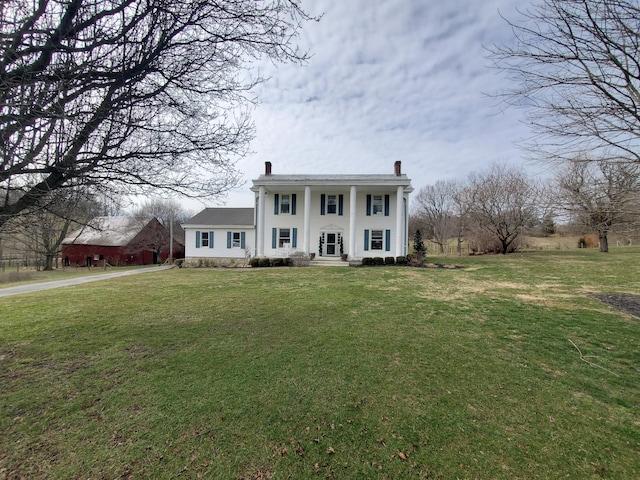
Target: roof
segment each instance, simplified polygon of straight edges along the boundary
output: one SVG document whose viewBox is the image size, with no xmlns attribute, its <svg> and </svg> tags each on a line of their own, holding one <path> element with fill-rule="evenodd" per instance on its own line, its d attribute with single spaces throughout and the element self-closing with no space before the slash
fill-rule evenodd
<svg viewBox="0 0 640 480">
<path fill-rule="evenodd" d="M 212 226 L 221 227 L 244 226 L 254 226 L 254 208 L 206 208 L 187 221 L 182 223 L 182 227 Z"/>
<path fill-rule="evenodd" d="M 62 244 L 87 245 L 110 246 L 124 246 L 130 243 L 141 230 L 154 220 L 154 217 L 96 217 L 87 225 L 69 234 L 62 242 Z"/>
<path fill-rule="evenodd" d="M 296 186 L 300 187 L 309 186 L 379 186 L 381 187 L 400 186 L 404 187 L 409 192 L 413 190 L 410 179 L 404 174 L 399 175 L 379 174 L 344 174 L 322 175 L 285 175 L 263 174 L 253 181 L 253 186 L 252 191 L 256 191 L 258 186 Z"/>
</svg>

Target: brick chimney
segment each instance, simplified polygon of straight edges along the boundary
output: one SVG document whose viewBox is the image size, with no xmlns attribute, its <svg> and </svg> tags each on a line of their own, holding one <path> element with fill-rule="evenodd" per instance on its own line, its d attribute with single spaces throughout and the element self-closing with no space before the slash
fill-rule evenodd
<svg viewBox="0 0 640 480">
<path fill-rule="evenodd" d="M 401 161 L 396 161 L 394 164 L 394 172 L 396 176 L 401 176 Z"/>
<path fill-rule="evenodd" d="M 265 175 L 271 175 L 272 173 L 272 166 L 271 162 L 267 161 L 266 163 L 265 161 Z"/>
</svg>

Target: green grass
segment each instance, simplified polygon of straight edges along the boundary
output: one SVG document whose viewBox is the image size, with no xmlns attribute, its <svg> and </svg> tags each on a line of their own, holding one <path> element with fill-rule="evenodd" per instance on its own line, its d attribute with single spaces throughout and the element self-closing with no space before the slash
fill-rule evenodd
<svg viewBox="0 0 640 480">
<path fill-rule="evenodd" d="M 640 250 L 620 248 L 606 255 L 594 251 L 550 252 L 449 259 L 466 267 L 460 270 L 381 267 L 230 270 L 178 269 L 0 299 L 0 475 L 9 478 L 214 478 L 218 479 L 361 478 L 521 478 L 640 478 L 640 320 L 601 304 L 590 293 L 640 293 Z"/>
</svg>

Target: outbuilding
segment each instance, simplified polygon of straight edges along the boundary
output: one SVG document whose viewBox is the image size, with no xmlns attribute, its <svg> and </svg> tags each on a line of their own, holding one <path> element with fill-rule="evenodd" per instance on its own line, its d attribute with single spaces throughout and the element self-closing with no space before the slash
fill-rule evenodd
<svg viewBox="0 0 640 480">
<path fill-rule="evenodd" d="M 94 266 L 101 265 L 105 262 L 111 265 L 140 265 L 161 263 L 169 257 L 169 231 L 154 217 L 119 217 L 96 217 L 85 226 L 69 234 L 62 242 L 62 257 L 65 265 L 75 265 Z M 173 258 L 180 258 L 184 257 L 184 245 L 174 239 Z"/>
</svg>

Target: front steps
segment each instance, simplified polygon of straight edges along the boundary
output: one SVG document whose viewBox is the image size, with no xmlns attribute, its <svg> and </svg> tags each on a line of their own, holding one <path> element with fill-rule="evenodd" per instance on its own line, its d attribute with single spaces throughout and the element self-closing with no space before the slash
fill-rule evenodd
<svg viewBox="0 0 640 480">
<path fill-rule="evenodd" d="M 342 261 L 340 257 L 320 257 L 316 256 L 312 261 L 311 259 L 309 266 L 334 267 L 348 267 L 350 262 L 346 261 Z"/>
</svg>

